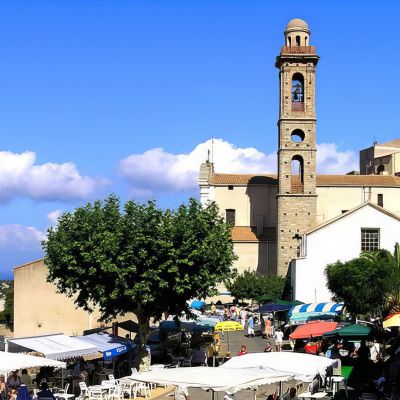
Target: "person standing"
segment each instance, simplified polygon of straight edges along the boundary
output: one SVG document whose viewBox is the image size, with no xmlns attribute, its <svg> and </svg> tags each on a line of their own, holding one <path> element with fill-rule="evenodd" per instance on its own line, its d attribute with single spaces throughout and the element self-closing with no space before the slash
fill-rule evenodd
<svg viewBox="0 0 400 400">
<path fill-rule="evenodd" d="M 281 350 L 282 352 L 283 338 L 283 333 L 280 328 L 276 328 L 278 329 L 276 330 L 274 336 L 276 351 L 280 352 Z"/>
<path fill-rule="evenodd" d="M 266 337 L 267 338 L 271 338 L 271 321 L 268 317 L 265 321 L 265 325 L 264 334 Z"/>
<path fill-rule="evenodd" d="M 250 314 L 248 315 L 247 324 L 247 329 L 248 337 L 255 337 L 254 326 L 254 319 L 252 314 Z"/>
<path fill-rule="evenodd" d="M 247 310 L 243 307 L 240 311 L 239 317 L 240 315 L 240 321 L 244 329 L 246 322 L 247 314 Z"/>
</svg>

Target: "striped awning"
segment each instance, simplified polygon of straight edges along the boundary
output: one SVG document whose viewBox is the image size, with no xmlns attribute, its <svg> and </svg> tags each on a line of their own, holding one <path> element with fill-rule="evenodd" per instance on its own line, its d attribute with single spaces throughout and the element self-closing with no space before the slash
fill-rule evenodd
<svg viewBox="0 0 400 400">
<path fill-rule="evenodd" d="M 290 318 L 290 316 L 295 314 L 312 312 L 319 313 L 317 312 L 324 313 L 328 313 L 333 312 L 338 314 L 342 311 L 344 304 L 342 303 L 326 302 L 324 303 L 314 303 L 304 304 L 292 307 L 288 314 Z"/>
</svg>

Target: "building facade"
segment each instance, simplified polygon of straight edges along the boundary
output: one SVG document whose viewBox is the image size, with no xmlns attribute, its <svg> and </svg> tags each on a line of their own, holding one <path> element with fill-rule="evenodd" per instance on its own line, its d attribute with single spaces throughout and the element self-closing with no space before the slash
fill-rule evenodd
<svg viewBox="0 0 400 400">
<path fill-rule="evenodd" d="M 289 22 L 285 31 L 285 42 L 276 61 L 280 80 L 278 132 L 278 175 L 256 174 L 231 174 L 215 173 L 213 163 L 207 162 L 200 166 L 199 184 L 201 202 L 215 201 L 228 222 L 232 224 L 232 236 L 238 260 L 234 266 L 241 272 L 248 269 L 271 275 L 291 275 L 293 261 L 300 257 L 304 235 L 321 225 L 333 220 L 362 205 L 368 203 L 394 215 L 400 216 L 400 178 L 391 170 L 384 174 L 318 175 L 316 171 L 316 116 L 315 112 L 316 68 L 319 59 L 313 46 L 310 46 L 310 32 L 307 24 L 303 20 L 295 19 Z M 356 237 L 349 245 L 353 246 L 352 254 L 359 254 L 362 250 L 360 245 L 362 230 L 359 226 Z M 302 267 L 301 272 L 303 277 L 312 272 Z M 399 232 L 392 232 L 393 237 L 400 242 Z"/>
</svg>

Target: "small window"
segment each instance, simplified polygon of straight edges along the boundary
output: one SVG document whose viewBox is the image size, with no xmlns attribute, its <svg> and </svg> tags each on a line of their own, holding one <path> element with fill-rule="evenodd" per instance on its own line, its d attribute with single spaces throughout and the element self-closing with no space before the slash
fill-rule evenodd
<svg viewBox="0 0 400 400">
<path fill-rule="evenodd" d="M 234 186 L 233 185 L 229 185 L 228 188 L 228 190 L 234 190 Z"/>
<path fill-rule="evenodd" d="M 300 36 L 296 36 L 296 46 L 300 46 Z"/>
<path fill-rule="evenodd" d="M 383 207 L 383 194 L 378 194 L 377 197 L 377 202 L 378 206 Z"/>
<path fill-rule="evenodd" d="M 226 223 L 231 225 L 234 226 L 235 226 L 235 209 L 226 209 Z"/>
<path fill-rule="evenodd" d="M 380 229 L 378 228 L 362 228 L 361 231 L 361 251 L 367 251 L 378 250 L 380 247 Z"/>
</svg>

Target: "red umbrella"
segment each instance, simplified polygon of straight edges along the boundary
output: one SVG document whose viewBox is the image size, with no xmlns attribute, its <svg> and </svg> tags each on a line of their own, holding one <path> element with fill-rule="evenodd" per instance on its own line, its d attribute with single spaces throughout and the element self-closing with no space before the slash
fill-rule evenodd
<svg viewBox="0 0 400 400">
<path fill-rule="evenodd" d="M 291 339 L 306 339 L 312 337 L 320 337 L 325 333 L 336 329 L 339 323 L 335 322 L 331 322 L 323 321 L 325 322 L 317 321 L 312 321 L 298 327 L 290 336 Z"/>
</svg>

